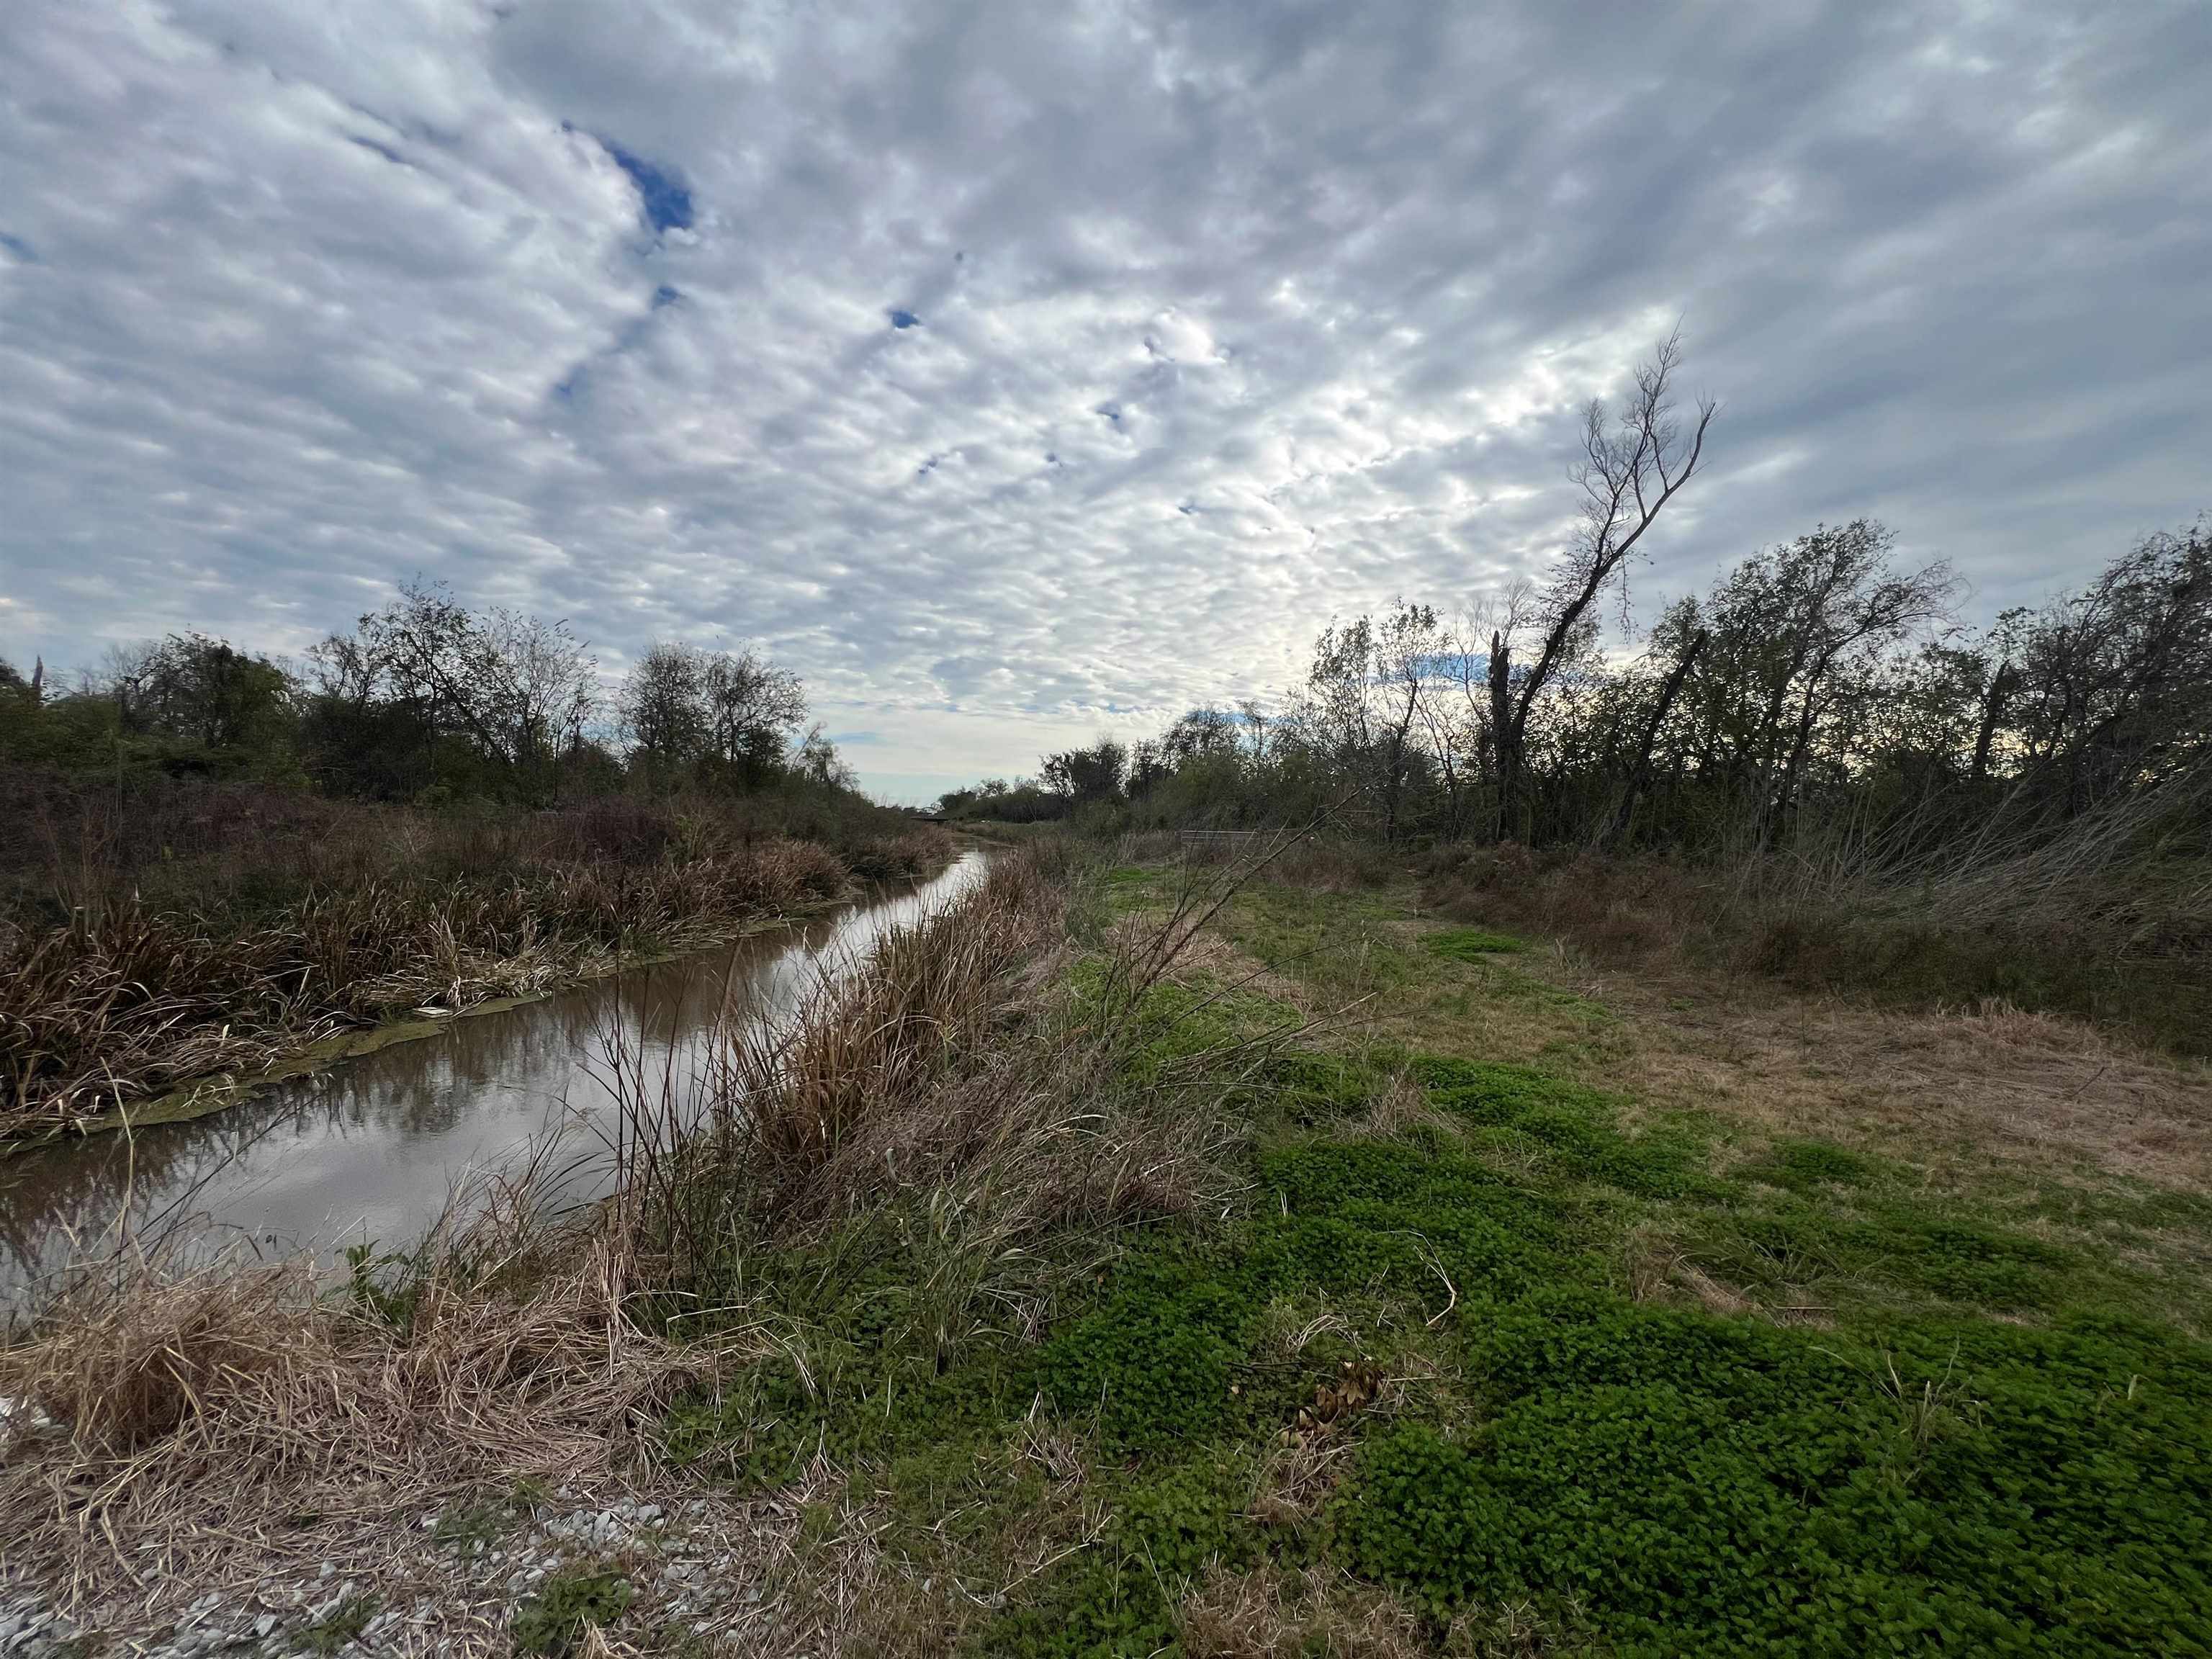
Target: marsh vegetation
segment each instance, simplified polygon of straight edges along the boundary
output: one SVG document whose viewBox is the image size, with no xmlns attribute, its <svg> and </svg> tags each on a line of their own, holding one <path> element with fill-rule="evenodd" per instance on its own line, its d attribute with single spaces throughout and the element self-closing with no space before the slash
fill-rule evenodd
<svg viewBox="0 0 2212 1659">
<path fill-rule="evenodd" d="M 490 1538 L 539 1537 L 564 1504 L 650 1498 L 684 1523 L 603 1542 L 559 1534 L 560 1580 L 609 1584 L 561 1639 L 660 1652 L 1370 1654 L 2184 1650 L 2203 1643 L 2212 1348 L 2204 1339 L 2212 1082 L 2191 1067 L 2046 1015 L 1830 1012 L 1764 978 L 1612 972 L 1561 940 L 1438 915 L 1402 868 L 1305 842 L 1261 868 L 1189 866 L 1168 842 L 1129 844 L 1110 865 L 1060 839 L 1006 853 L 969 901 L 904 933 L 772 1038 L 733 1035 L 712 1067 L 633 1074 L 630 1178 L 591 1217 L 533 1221 L 526 1193 L 327 1295 L 278 1272 L 106 1287 L 8 1355 L 7 1391 L 46 1414 L 9 1457 L 10 1556 L 111 1610 L 138 1552 L 164 1550 L 194 1586 L 246 1581 L 288 1555 L 330 1556 L 388 1605 L 448 1607 L 453 1643 L 495 1650 L 540 1629 L 548 1597 L 463 1595 L 465 1560 L 411 1518 L 503 1503 Z M 726 1600 L 680 1597 L 669 1563 L 711 1534 Z"/>
<path fill-rule="evenodd" d="M 618 959 L 692 950 L 749 925 L 823 908 L 870 883 L 914 878 L 950 859 L 944 836 L 866 800 L 819 730 L 800 735 L 806 705 L 798 680 L 754 655 L 660 646 L 632 674 L 620 704 L 632 739 L 621 754 L 587 733 L 596 684 L 587 654 L 564 630 L 501 611 L 473 616 L 434 589 L 419 589 L 320 647 L 300 672 L 202 636 L 170 636 L 58 690 L 0 669 L 0 1137 L 27 1139 L 104 1121 L 210 1073 L 252 1072 L 340 1032 L 421 1009 L 449 1015 L 491 999 L 530 995 L 607 971 Z"/>
</svg>

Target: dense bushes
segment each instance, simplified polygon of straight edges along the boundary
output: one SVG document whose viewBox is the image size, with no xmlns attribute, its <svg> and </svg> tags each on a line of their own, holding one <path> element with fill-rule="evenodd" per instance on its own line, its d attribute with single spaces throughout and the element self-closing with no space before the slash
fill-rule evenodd
<svg viewBox="0 0 2212 1659">
<path fill-rule="evenodd" d="M 1993 998 L 2022 1008 L 2063 1011 L 2136 1030 L 2185 1054 L 2212 1054 L 2212 867 L 2185 860 L 2144 860 L 2100 871 L 2052 871 L 2069 848 L 2063 836 L 2040 854 L 1898 888 L 1822 866 L 1778 860 L 1729 870 L 1657 855 L 1602 856 L 1582 849 L 1453 845 L 1418 858 L 1424 904 L 1447 918 L 1564 936 L 1610 963 L 1770 975 L 1806 990 L 1845 992 L 1899 1006 L 1967 1005 Z"/>
</svg>

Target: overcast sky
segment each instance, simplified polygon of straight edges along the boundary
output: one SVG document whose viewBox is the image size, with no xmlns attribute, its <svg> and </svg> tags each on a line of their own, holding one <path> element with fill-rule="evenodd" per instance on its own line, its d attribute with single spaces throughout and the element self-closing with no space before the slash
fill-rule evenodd
<svg viewBox="0 0 2212 1659">
<path fill-rule="evenodd" d="M 1576 410 L 1681 319 L 1689 387 L 1720 397 L 1710 473 L 1681 498 L 1634 588 L 1648 602 L 1820 521 L 1871 514 L 1972 579 L 1976 615 L 2041 598 L 2144 533 L 2211 507 L 2212 5 L 2069 3 L 1151 3 L 878 7 L 659 0 L 0 0 L 0 655 L 84 663 L 108 643 L 192 626 L 271 651 L 300 650 L 422 572 L 463 596 L 572 618 L 614 672 L 653 637 L 758 641 L 800 673 L 867 782 L 897 797 L 1032 765 L 1038 750 L 1293 679 L 1320 623 L 1407 595 L 1452 609 L 1547 559 L 1568 531 Z"/>
</svg>

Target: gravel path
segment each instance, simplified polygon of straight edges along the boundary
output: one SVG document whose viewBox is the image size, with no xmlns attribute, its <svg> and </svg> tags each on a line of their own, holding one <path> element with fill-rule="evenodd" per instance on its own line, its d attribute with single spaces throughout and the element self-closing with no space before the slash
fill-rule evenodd
<svg viewBox="0 0 2212 1659">
<path fill-rule="evenodd" d="M 697 1498 L 674 1505 L 630 1498 L 587 1504 L 565 1488 L 542 1504 L 517 1500 L 419 1514 L 399 1548 L 383 1540 L 372 1561 L 332 1557 L 304 1569 L 286 1562 L 246 1595 L 210 1592 L 155 1622 L 138 1607 L 112 1607 L 73 1620 L 53 1611 L 49 1598 L 20 1582 L 0 1582 L 0 1659 L 90 1659 L 94 1654 L 185 1659 L 219 1655 L 270 1659 L 359 1659 L 368 1655 L 510 1651 L 518 1618 L 556 1627 L 578 1607 L 615 1608 L 625 1629 L 653 1636 L 651 1646 L 714 1653 L 762 1611 L 763 1541 L 784 1530 L 747 1509 Z"/>
</svg>

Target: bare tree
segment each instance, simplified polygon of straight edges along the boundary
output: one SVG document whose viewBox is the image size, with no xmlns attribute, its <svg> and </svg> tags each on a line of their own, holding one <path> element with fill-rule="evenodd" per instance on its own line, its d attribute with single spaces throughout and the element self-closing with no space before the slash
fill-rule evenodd
<svg viewBox="0 0 2212 1659">
<path fill-rule="evenodd" d="M 749 647 L 740 651 L 706 653 L 702 666 L 702 692 L 709 757 L 717 767 L 744 782 L 757 782 L 780 763 L 791 733 L 806 719 L 807 706 L 802 684 L 797 674 L 778 668 Z"/>
<path fill-rule="evenodd" d="M 599 695 L 596 664 L 585 643 L 573 636 L 565 620 L 552 623 L 502 608 L 495 608 L 477 628 L 487 722 L 500 736 L 506 755 L 533 798 L 558 801 L 560 755 L 580 742 L 582 729 L 597 706 Z"/>
<path fill-rule="evenodd" d="M 1701 398 L 1686 433 L 1674 417 L 1672 382 L 1682 356 L 1679 331 L 1660 343 L 1636 374 L 1635 391 L 1616 421 L 1601 399 L 1593 398 L 1584 412 L 1583 455 L 1571 475 L 1585 495 L 1582 529 L 1536 604 L 1492 632 L 1487 678 L 1498 796 L 1498 836 L 1504 840 L 1524 834 L 1523 771 L 1530 712 L 1557 672 L 1594 629 L 1595 605 L 1666 507 L 1698 470 L 1717 402 Z M 1534 659 L 1516 673 L 1512 661 L 1514 623 L 1542 629 Z"/>
<path fill-rule="evenodd" d="M 1376 734 L 1385 842 L 1397 839 L 1401 807 L 1408 780 L 1416 765 L 1417 723 L 1423 723 L 1432 678 L 1445 641 L 1435 611 L 1428 605 L 1402 602 L 1372 635 L 1373 658 L 1370 678 L 1381 708 Z"/>
<path fill-rule="evenodd" d="M 443 729 L 459 728 L 487 755 L 511 764 L 513 755 L 482 695 L 486 650 L 477 621 L 444 586 L 416 581 L 402 586 L 400 596 L 382 611 L 362 617 L 357 632 L 362 672 L 372 680 L 385 683 L 399 702 L 419 711 L 426 737 Z"/>
<path fill-rule="evenodd" d="M 1254 763 L 1262 763 L 1267 758 L 1270 718 L 1264 707 L 1256 698 L 1247 697 L 1237 700 L 1237 708 L 1249 741 L 1249 756 Z"/>
<path fill-rule="evenodd" d="M 797 751 L 796 764 L 800 774 L 817 783 L 836 788 L 851 790 L 859 788 L 859 778 L 856 770 L 841 756 L 821 723 L 811 725 Z"/>
<path fill-rule="evenodd" d="M 387 701 L 409 714 L 427 756 L 441 734 L 459 733 L 526 799 L 550 799 L 558 794 L 560 754 L 576 746 L 599 698 L 596 661 L 565 620 L 551 623 L 502 607 L 472 614 L 442 585 L 416 581 L 402 586 L 399 598 L 380 611 L 363 616 L 353 637 L 334 636 L 312 653 L 322 696 L 361 702 Z"/>
</svg>

